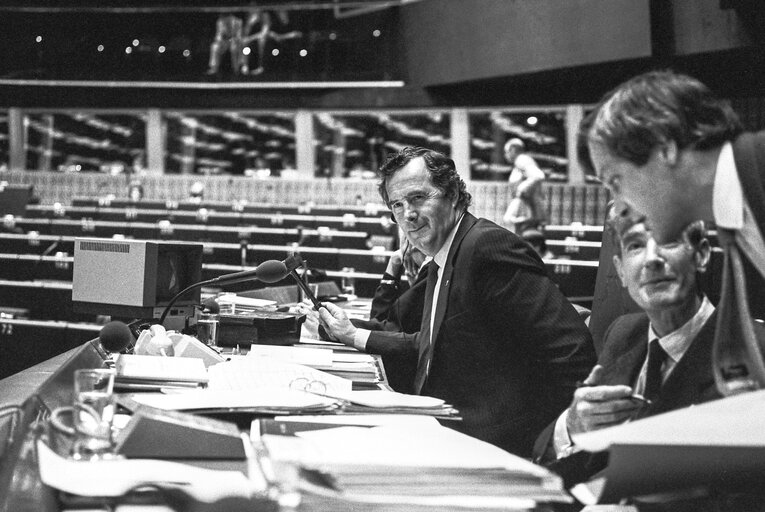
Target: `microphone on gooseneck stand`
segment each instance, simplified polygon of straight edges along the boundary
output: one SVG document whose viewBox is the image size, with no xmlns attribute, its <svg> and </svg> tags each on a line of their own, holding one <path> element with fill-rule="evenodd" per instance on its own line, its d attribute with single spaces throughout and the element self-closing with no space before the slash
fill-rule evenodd
<svg viewBox="0 0 765 512">
<path fill-rule="evenodd" d="M 256 269 L 227 274 L 193 284 L 182 290 L 173 297 L 168 304 L 159 319 L 158 323 L 162 325 L 172 307 L 179 298 L 193 289 L 201 286 L 232 284 L 253 280 L 258 280 L 265 283 L 275 283 L 289 276 L 291 271 L 298 267 L 302 262 L 302 258 L 298 255 L 291 255 L 283 261 L 272 260 L 268 260 L 258 265 Z"/>
</svg>

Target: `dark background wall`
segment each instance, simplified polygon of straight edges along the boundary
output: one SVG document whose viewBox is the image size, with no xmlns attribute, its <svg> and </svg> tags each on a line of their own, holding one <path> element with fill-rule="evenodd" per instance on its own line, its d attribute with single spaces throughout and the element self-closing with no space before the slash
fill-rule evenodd
<svg viewBox="0 0 765 512">
<path fill-rule="evenodd" d="M 393 89 L 295 88 L 209 89 L 142 87 L 55 87 L 31 83 L 20 85 L 0 84 L 0 107 L 118 107 L 273 109 L 278 108 L 397 108 L 586 103 L 595 102 L 603 93 L 630 76 L 656 67 L 670 67 L 695 75 L 713 87 L 718 94 L 733 98 L 760 98 L 765 87 L 765 21 L 761 2 L 750 0 L 425 0 L 392 8 L 389 17 L 395 26 L 395 46 L 386 58 L 397 65 L 390 67 L 407 86 Z"/>
<path fill-rule="evenodd" d="M 611 61 L 649 57 L 651 53 L 649 1 L 644 0 L 474 0 L 430 0 L 402 7 L 401 20 L 409 80 L 413 85 L 429 86 L 523 74 Z"/>
</svg>

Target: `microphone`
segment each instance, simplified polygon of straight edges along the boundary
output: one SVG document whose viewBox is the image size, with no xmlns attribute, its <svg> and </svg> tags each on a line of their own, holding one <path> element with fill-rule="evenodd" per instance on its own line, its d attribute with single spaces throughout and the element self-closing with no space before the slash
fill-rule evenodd
<svg viewBox="0 0 765 512">
<path fill-rule="evenodd" d="M 118 321 L 111 321 L 102 327 L 99 334 L 99 340 L 102 347 L 109 353 L 117 353 L 122 351 L 128 347 L 134 340 L 133 335 L 130 329 L 125 323 Z"/>
<path fill-rule="evenodd" d="M 273 260 L 268 260 L 260 264 L 253 270 L 243 271 L 224 275 L 204 281 L 199 282 L 191 285 L 182 290 L 173 297 L 165 308 L 159 319 L 159 324 L 162 325 L 171 308 L 178 299 L 192 289 L 203 286 L 228 284 L 232 284 L 250 280 L 259 280 L 266 283 L 275 283 L 285 278 L 301 264 L 303 260 L 299 255 L 293 254 L 283 261 Z"/>
<path fill-rule="evenodd" d="M 253 279 L 259 280 L 265 283 L 274 283 L 283 279 L 289 275 L 289 271 L 284 261 L 271 260 L 267 260 L 256 267 L 255 269 L 219 276 L 210 280 L 214 284 L 232 284 Z"/>
<path fill-rule="evenodd" d="M 207 311 L 212 314 L 218 314 L 220 311 L 220 307 L 218 303 L 215 298 L 209 298 L 204 300 L 203 300 L 201 305 L 203 309 Z"/>
</svg>

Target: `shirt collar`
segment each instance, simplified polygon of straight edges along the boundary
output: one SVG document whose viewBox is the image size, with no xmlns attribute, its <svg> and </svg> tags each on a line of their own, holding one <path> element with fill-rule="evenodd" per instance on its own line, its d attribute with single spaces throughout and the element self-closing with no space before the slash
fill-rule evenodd
<svg viewBox="0 0 765 512">
<path fill-rule="evenodd" d="M 722 147 L 718 159 L 714 181 L 713 192 L 713 212 L 716 225 L 726 229 L 740 230 L 744 223 L 743 211 L 744 207 L 744 201 L 742 188 L 737 171 L 731 142 L 726 142 Z"/>
<path fill-rule="evenodd" d="M 659 337 L 654 330 L 652 325 L 649 325 L 648 334 L 648 341 L 658 338 L 660 344 L 667 354 L 675 364 L 680 360 L 692 343 L 706 322 L 716 309 L 705 295 L 702 302 L 698 310 L 690 320 L 676 330 L 669 333 L 663 337 Z"/>
<path fill-rule="evenodd" d="M 449 235 L 444 243 L 437 253 L 434 255 L 433 259 L 439 267 L 439 269 L 443 269 L 445 265 L 449 252 L 457 231 L 464 217 L 465 213 L 464 210 L 460 215 L 455 225 L 450 232 Z"/>
</svg>

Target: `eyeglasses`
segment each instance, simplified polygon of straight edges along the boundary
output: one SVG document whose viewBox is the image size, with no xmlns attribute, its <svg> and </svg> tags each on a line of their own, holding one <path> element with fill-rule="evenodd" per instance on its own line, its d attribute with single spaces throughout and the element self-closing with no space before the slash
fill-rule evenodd
<svg viewBox="0 0 765 512">
<path fill-rule="evenodd" d="M 406 204 L 408 204 L 412 209 L 419 209 L 430 200 L 445 196 L 440 190 L 428 193 L 420 192 L 415 192 L 408 195 L 401 199 L 389 202 L 388 205 L 394 217 L 398 217 L 404 214 Z"/>
<path fill-rule="evenodd" d="M 289 385 L 289 389 L 295 391 L 303 391 L 323 395 L 327 393 L 327 386 L 324 382 L 316 380 L 312 380 L 305 377 L 298 377 L 291 381 Z"/>
</svg>

